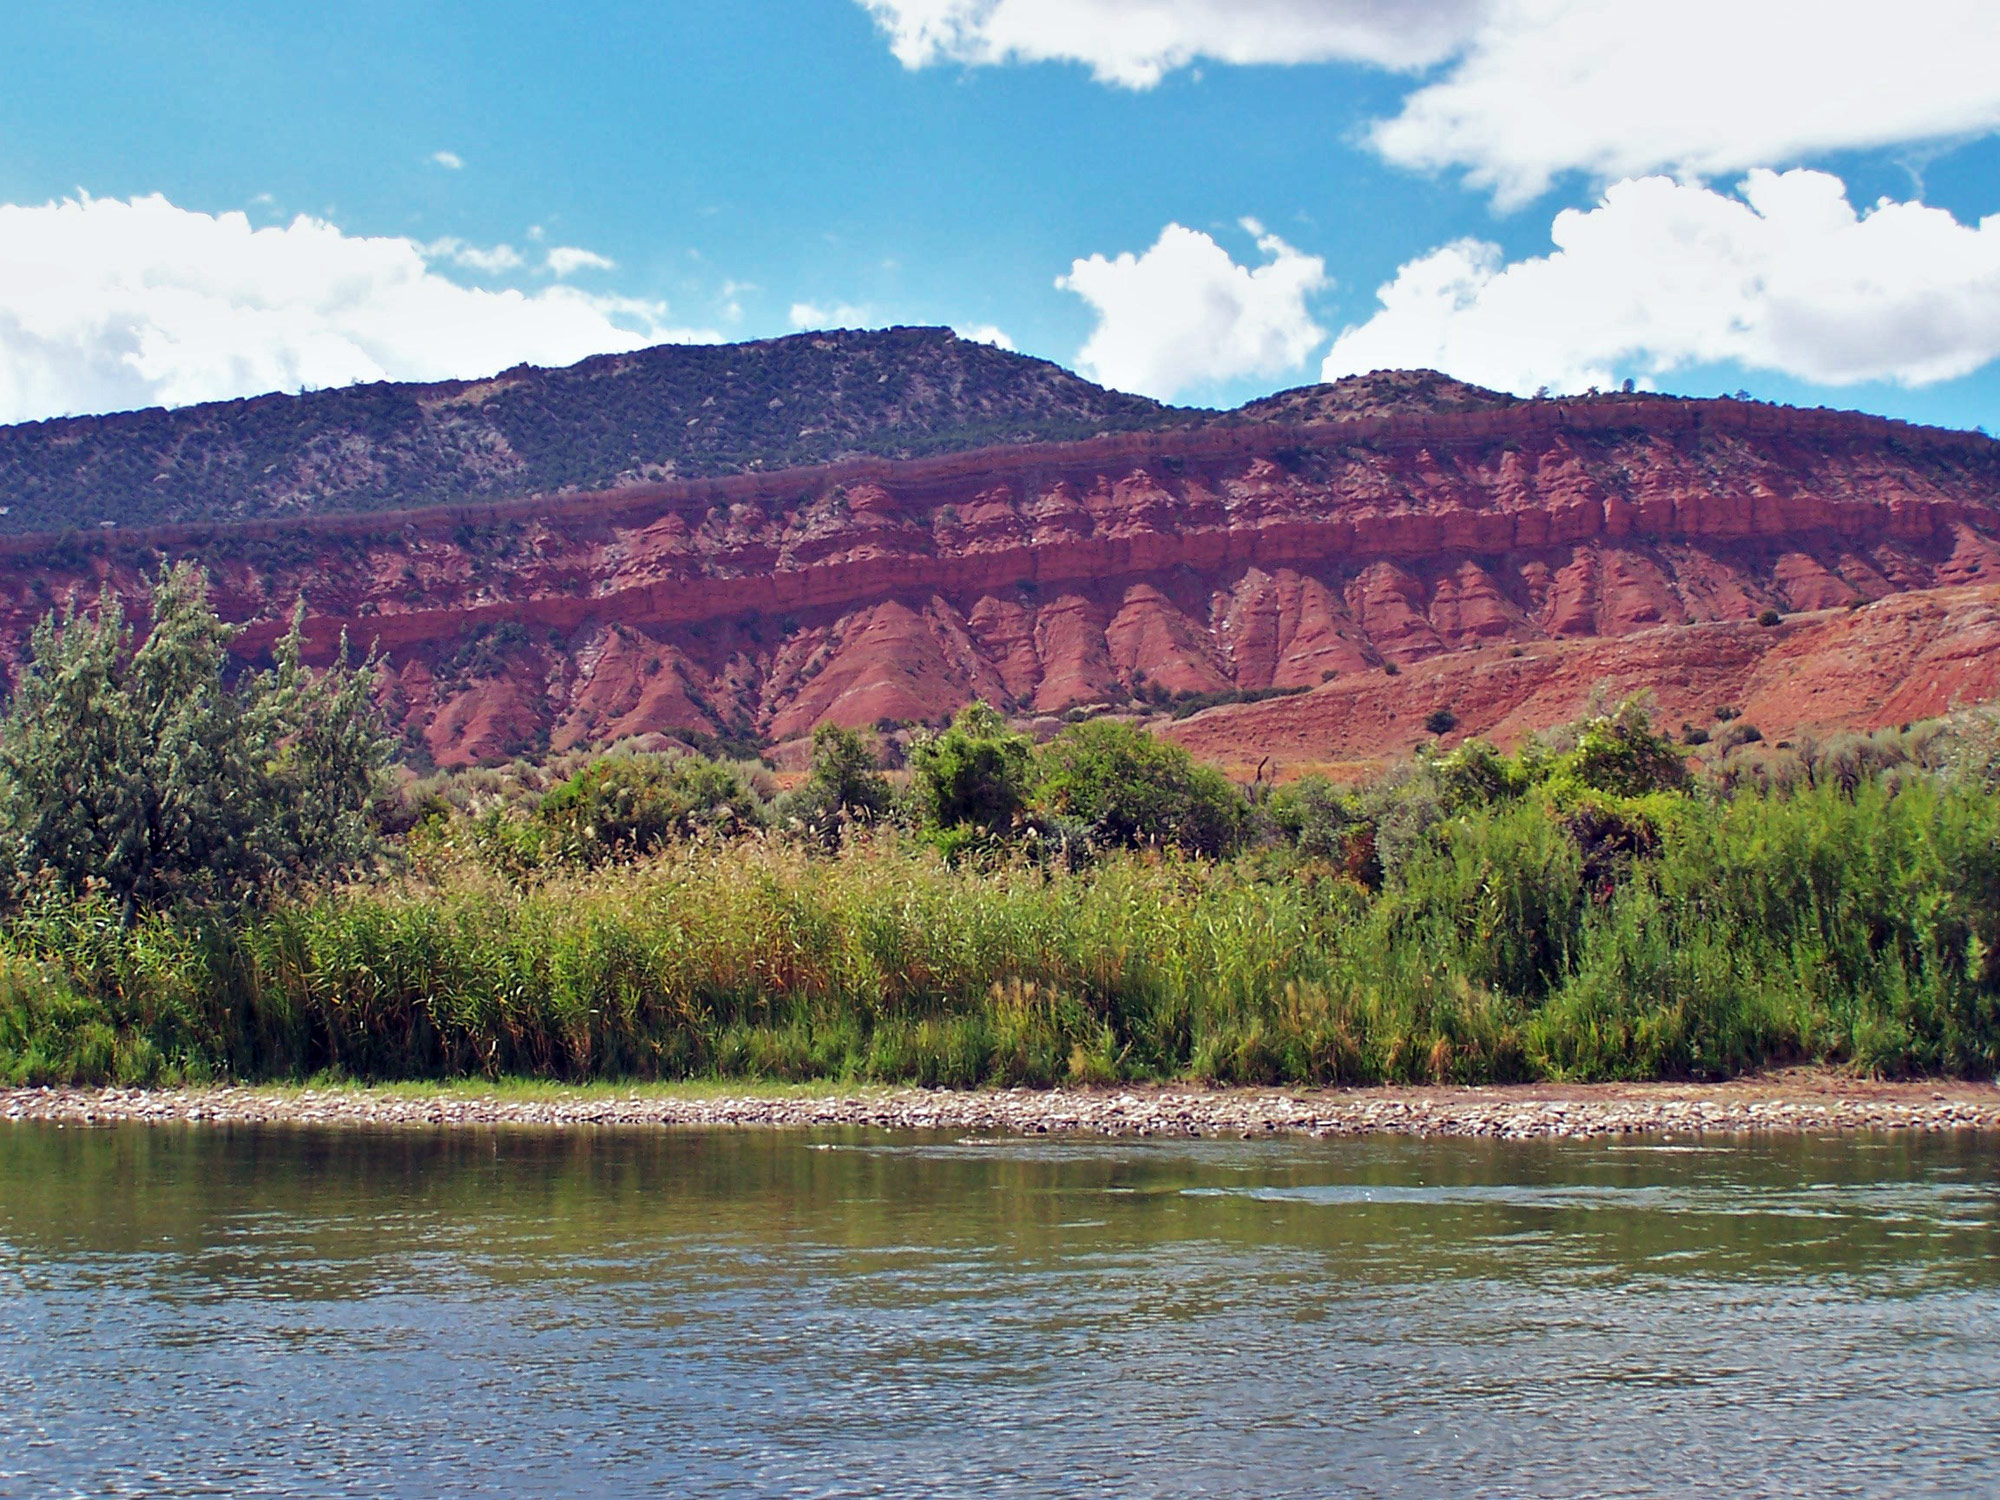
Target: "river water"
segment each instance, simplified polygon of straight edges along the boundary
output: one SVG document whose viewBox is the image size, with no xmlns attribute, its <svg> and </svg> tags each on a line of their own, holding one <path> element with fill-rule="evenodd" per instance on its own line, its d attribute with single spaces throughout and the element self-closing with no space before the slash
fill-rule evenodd
<svg viewBox="0 0 2000 1500">
<path fill-rule="evenodd" d="M 2000 1491 L 2000 1143 L 1990 1136 L 1787 1138 L 1742 1143 L 1055 1142 L 773 1131 L 324 1131 L 0 1125 L 0 1494 L 1257 1496 L 1990 1495 Z"/>
</svg>

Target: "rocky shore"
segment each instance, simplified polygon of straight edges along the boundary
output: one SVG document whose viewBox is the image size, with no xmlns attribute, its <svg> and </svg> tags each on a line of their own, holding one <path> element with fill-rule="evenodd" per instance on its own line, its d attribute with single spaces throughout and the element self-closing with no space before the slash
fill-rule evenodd
<svg viewBox="0 0 2000 1500">
<path fill-rule="evenodd" d="M 1648 1135 L 1667 1136 L 1858 1130 L 2000 1130 L 2000 1086 L 1959 1082 L 1883 1083 L 1822 1074 L 1787 1074 L 1720 1084 L 1679 1084 L 1310 1090 L 1138 1086 L 1106 1089 L 974 1091 L 863 1088 L 845 1092 L 731 1092 L 692 1088 L 481 1089 L 460 1084 L 429 1091 L 400 1088 L 0 1089 L 0 1119 L 92 1126 L 114 1123 L 403 1127 L 541 1126 L 572 1127 L 744 1126 L 798 1128 L 860 1127 L 1028 1135 L 1212 1137 L 1395 1135 L 1519 1139 Z"/>
</svg>

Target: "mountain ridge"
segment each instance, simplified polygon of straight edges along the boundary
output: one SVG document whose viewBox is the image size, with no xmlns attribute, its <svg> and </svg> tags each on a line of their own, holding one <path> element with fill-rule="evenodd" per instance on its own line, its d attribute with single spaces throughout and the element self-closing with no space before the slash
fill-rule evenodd
<svg viewBox="0 0 2000 1500">
<path fill-rule="evenodd" d="M 896 458 L 1164 426 L 1208 417 L 1099 387 L 1059 366 L 959 338 L 946 328 L 812 333 L 740 344 L 662 345 L 549 369 L 521 365 L 480 380 L 381 382 L 293 395 L 282 393 L 176 408 L 61 418 L 0 428 L 0 534 L 209 521 L 267 520 L 606 489 L 625 483 L 814 465 L 862 455 Z"/>
<path fill-rule="evenodd" d="M 1477 421 L 1440 438 L 1480 437 L 1517 423 L 1602 425 L 1605 411 L 1651 425 L 1678 420 L 1662 413 L 1707 413 L 1697 420 L 1732 428 L 1876 436 L 1983 451 L 1996 442 L 1987 435 L 1834 409 L 1625 393 L 1531 400 L 1480 388 L 1430 370 L 1383 370 L 1281 391 L 1227 411 L 1174 407 L 1098 387 L 1055 364 L 961 339 L 951 329 L 918 327 L 805 334 L 732 345 L 663 345 L 552 369 L 521 365 L 482 379 L 368 385 L 0 426 L 0 549 L 70 532 L 117 529 L 170 538 L 205 535 L 215 526 L 321 523 L 450 512 L 502 514 L 578 500 L 607 504 L 661 497 L 684 482 L 762 474 L 869 473 L 868 460 L 906 465 L 926 457 L 1087 443 L 1093 438 L 1272 425 L 1307 429 L 1344 424 L 1319 435 L 1392 442 L 1425 437 L 1424 417 L 1497 417 L 1501 429 Z M 785 446 L 754 416 L 746 423 L 740 389 L 692 455 L 585 446 L 596 457 L 524 460 L 503 474 L 487 468 L 399 477 L 391 464 L 361 461 L 347 491 L 326 494 L 286 487 L 333 449 L 367 440 L 341 424 L 374 422 L 384 406 L 431 412 L 489 406 L 501 393 L 563 383 L 568 395 L 542 402 L 548 424 L 574 415 L 575 389 L 665 362 L 682 367 L 636 392 L 642 400 L 701 377 L 706 369 L 768 359 L 781 374 L 788 355 L 831 354 L 835 386 L 870 374 L 884 383 L 883 361 L 948 354 L 966 367 L 948 370 L 953 399 L 940 402 L 936 367 L 917 373 L 918 400 L 858 415 L 834 405 L 807 426 L 836 447 L 821 455 Z M 596 427 L 655 426 L 689 408 L 669 399 L 666 413 L 597 412 Z M 186 487 L 221 470 L 240 481 L 212 502 L 191 500 Z M 208 441 L 220 429 L 242 431 L 264 421 L 234 459 Z M 241 475 L 274 452 L 259 478 L 290 463 L 290 472 L 246 497 Z M 795 393 L 762 403 L 806 407 L 812 396 Z M 155 472 L 135 493 L 131 471 L 151 463 Z M 133 450 L 109 462 L 98 451 L 109 444 Z M 772 370 L 749 378 L 760 397 Z M 174 449 L 174 461 L 159 469 L 162 446 Z M 995 371 L 1018 377 L 1010 391 Z"/>
</svg>

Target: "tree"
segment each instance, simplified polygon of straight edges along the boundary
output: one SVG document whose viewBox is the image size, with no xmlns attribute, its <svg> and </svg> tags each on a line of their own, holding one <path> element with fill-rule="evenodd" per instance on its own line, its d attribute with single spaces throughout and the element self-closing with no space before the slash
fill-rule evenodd
<svg viewBox="0 0 2000 1500">
<path fill-rule="evenodd" d="M 296 874 L 328 880 L 366 864 L 378 848 L 378 831 L 371 815 L 394 744 L 375 696 L 381 674 L 373 657 L 351 669 L 349 640 L 343 630 L 334 664 L 316 673 L 302 661 L 304 600 L 299 600 L 290 629 L 274 646 L 274 670 L 256 684 L 254 732 L 273 752 L 268 764 L 278 845 Z"/>
<path fill-rule="evenodd" d="M 241 901 L 292 875 L 337 875 L 365 860 L 375 845 L 366 818 L 390 744 L 373 697 L 375 662 L 351 669 L 344 658 L 320 674 L 302 665 L 302 610 L 275 650 L 276 666 L 231 686 L 228 647 L 236 632 L 216 618 L 201 569 L 184 564 L 160 572 L 151 592 L 152 627 L 137 647 L 117 600 L 106 597 L 93 621 L 71 604 L 39 623 L 0 733 L 0 822 L 17 894 L 30 884 L 51 884 L 74 893 L 101 888 L 121 904 L 129 921 L 139 907 Z"/>
<path fill-rule="evenodd" d="M 1031 744 L 1027 737 L 1010 731 L 1001 715 L 984 702 L 976 701 L 963 708 L 945 731 L 913 742 L 909 752 L 910 792 L 919 819 L 933 828 L 947 830 L 964 828 L 991 835 L 1003 835 L 1011 830 L 1027 806 L 1031 771 Z"/>
<path fill-rule="evenodd" d="M 1555 776 L 1566 775 L 1585 788 L 1625 797 L 1638 797 L 1656 792 L 1685 791 L 1690 779 L 1685 757 L 1669 738 L 1653 731 L 1644 696 L 1634 696 L 1609 712 L 1588 717 L 1576 726 L 1576 747 L 1555 762 Z"/>
<path fill-rule="evenodd" d="M 1196 762 L 1186 750 L 1127 724 L 1105 718 L 1070 727 L 1044 749 L 1039 764 L 1038 802 L 1052 814 L 1080 820 L 1089 827 L 1092 841 L 1104 845 L 1172 845 L 1194 855 L 1219 856 L 1235 851 L 1248 829 L 1249 807 L 1241 792 L 1216 769 Z"/>
<path fill-rule="evenodd" d="M 1502 755 L 1493 745 L 1479 738 L 1468 739 L 1450 754 L 1429 762 L 1442 805 L 1454 812 L 1471 807 L 1494 805 L 1521 793 L 1528 779 L 1519 762 Z"/>
<path fill-rule="evenodd" d="M 1360 813 L 1352 796 L 1323 775 L 1310 775 L 1273 791 L 1266 808 L 1274 826 L 1291 840 L 1301 854 L 1308 858 L 1344 864 L 1348 862 L 1358 831 L 1369 834 L 1368 853 L 1373 854 L 1372 827 Z"/>
<path fill-rule="evenodd" d="M 889 810 L 893 796 L 887 779 L 879 773 L 875 751 L 858 731 L 824 723 L 815 730 L 808 780 L 783 804 L 782 814 L 786 821 L 794 820 L 821 839 L 836 839 L 844 822 L 873 822 Z"/>
</svg>

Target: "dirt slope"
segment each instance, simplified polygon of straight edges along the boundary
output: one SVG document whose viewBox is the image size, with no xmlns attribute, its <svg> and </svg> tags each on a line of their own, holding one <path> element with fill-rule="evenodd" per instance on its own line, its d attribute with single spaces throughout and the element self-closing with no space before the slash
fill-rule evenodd
<svg viewBox="0 0 2000 1500">
<path fill-rule="evenodd" d="M 1597 687 L 1617 697 L 1646 689 L 1655 693 L 1662 723 L 1717 728 L 1716 711 L 1724 708 L 1771 739 L 1906 723 L 2000 696 L 2000 583 L 1896 593 L 1859 609 L 1840 608 L 1792 615 L 1773 628 L 1738 619 L 1660 626 L 1626 635 L 1544 640 L 1521 647 L 1476 647 L 1431 658 L 1393 677 L 1376 672 L 1341 679 L 1299 697 L 1220 707 L 1162 728 L 1169 737 L 1247 777 L 1261 764 L 1268 777 L 1390 758 L 1436 737 L 1448 746 L 1474 734 L 1511 745 L 1537 730 L 1576 717 Z M 1458 724 L 1442 738 L 1428 733 L 1424 720 L 1438 708 L 1452 712 Z"/>
</svg>

